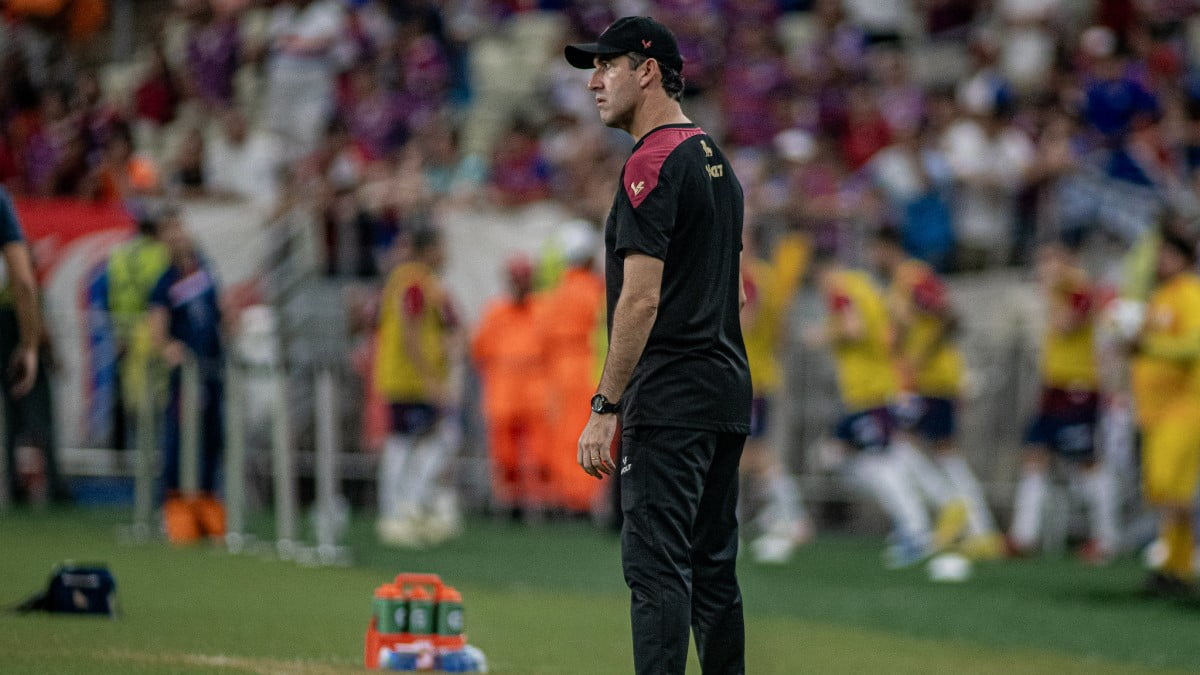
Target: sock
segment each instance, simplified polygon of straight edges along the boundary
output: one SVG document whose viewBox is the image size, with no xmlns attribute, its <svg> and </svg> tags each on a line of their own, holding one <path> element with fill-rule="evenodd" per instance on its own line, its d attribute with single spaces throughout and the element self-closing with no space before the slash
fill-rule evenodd
<svg viewBox="0 0 1200 675">
<path fill-rule="evenodd" d="M 972 470 L 964 457 L 957 453 L 940 456 L 939 462 L 957 496 L 965 501 L 968 514 L 968 536 L 981 536 L 990 534 L 996 531 L 996 524 L 988 507 L 981 488 Z"/>
<path fill-rule="evenodd" d="M 379 514 L 380 518 L 398 518 L 403 477 L 412 453 L 412 445 L 409 439 L 399 434 L 392 434 L 387 437 L 379 465 L 377 486 Z"/>
<path fill-rule="evenodd" d="M 899 439 L 892 442 L 890 451 L 902 464 L 915 486 L 929 503 L 939 508 L 944 506 L 955 497 L 954 492 L 946 478 L 935 464 L 923 453 L 906 440 Z"/>
<path fill-rule="evenodd" d="M 1091 535 L 1099 546 L 1106 552 L 1112 553 L 1116 551 L 1119 538 L 1117 521 L 1118 517 L 1117 490 L 1115 478 L 1105 465 L 1099 464 L 1083 476 L 1083 491 L 1089 505 L 1089 516 Z"/>
<path fill-rule="evenodd" d="M 796 524 L 808 518 L 795 480 L 780 467 L 775 467 L 765 480 L 767 502 L 766 511 L 770 519 L 765 523 L 767 531 L 791 532 Z"/>
<path fill-rule="evenodd" d="M 1033 548 L 1038 537 L 1042 518 L 1042 513 L 1048 487 L 1047 477 L 1044 473 L 1026 471 L 1021 474 L 1015 497 L 1014 514 L 1011 529 L 1011 535 L 1017 546 L 1026 549 Z"/>
<path fill-rule="evenodd" d="M 912 485 L 906 470 L 900 461 L 890 453 L 859 456 L 855 461 L 853 469 L 856 478 L 871 494 L 892 520 L 896 530 L 921 545 L 927 545 L 931 538 L 929 515 Z"/>
<path fill-rule="evenodd" d="M 449 460 L 449 456 L 440 434 L 435 431 L 420 438 L 415 444 L 415 448 L 410 464 L 411 468 L 404 477 L 406 489 L 403 494 L 403 501 L 413 509 L 422 509 L 429 506 L 431 497 L 435 491 L 437 481 Z"/>
<path fill-rule="evenodd" d="M 1180 579 L 1189 580 L 1193 577 L 1193 560 L 1194 536 L 1191 525 L 1188 519 L 1176 516 L 1171 519 L 1166 527 L 1165 538 L 1168 548 L 1168 555 L 1163 567 L 1164 571 Z"/>
</svg>

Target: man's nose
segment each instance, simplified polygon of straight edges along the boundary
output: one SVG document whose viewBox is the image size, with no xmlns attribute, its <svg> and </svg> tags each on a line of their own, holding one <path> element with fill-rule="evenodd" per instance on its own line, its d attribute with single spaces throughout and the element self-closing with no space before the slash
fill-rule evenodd
<svg viewBox="0 0 1200 675">
<path fill-rule="evenodd" d="M 602 88 L 602 79 L 600 76 L 600 72 L 598 69 L 593 71 L 588 83 L 588 90 L 597 91 Z"/>
</svg>

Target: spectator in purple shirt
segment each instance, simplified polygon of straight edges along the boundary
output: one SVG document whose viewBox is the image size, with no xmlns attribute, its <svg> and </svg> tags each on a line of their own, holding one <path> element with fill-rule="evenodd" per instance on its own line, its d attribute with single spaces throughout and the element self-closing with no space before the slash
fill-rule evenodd
<svg viewBox="0 0 1200 675">
<path fill-rule="evenodd" d="M 234 102 L 234 78 L 240 63 L 240 56 L 242 44 L 237 16 L 230 12 L 218 13 L 207 7 L 202 22 L 192 29 L 187 40 L 187 74 L 192 91 L 205 104 L 222 110 Z"/>
<path fill-rule="evenodd" d="M 763 27 L 752 24 L 744 24 L 735 28 L 730 40 L 729 59 L 723 74 L 722 107 L 724 111 L 728 144 L 745 147 L 761 147 L 771 143 L 779 128 L 775 113 L 774 98 L 788 82 L 787 70 L 778 46 L 773 42 L 770 32 Z"/>
<path fill-rule="evenodd" d="M 530 123 L 518 119 L 497 146 L 493 159 L 490 183 L 492 200 L 500 206 L 509 207 L 521 206 L 547 198 L 550 194 L 550 166 L 540 152 L 537 131 Z"/>
<path fill-rule="evenodd" d="M 404 110 L 394 93 L 387 90 L 382 86 L 374 68 L 368 65 L 357 69 L 351 74 L 349 90 L 344 98 L 340 115 L 346 122 L 353 140 L 366 154 L 369 159 L 380 159 L 400 145 L 404 136 Z"/>
</svg>

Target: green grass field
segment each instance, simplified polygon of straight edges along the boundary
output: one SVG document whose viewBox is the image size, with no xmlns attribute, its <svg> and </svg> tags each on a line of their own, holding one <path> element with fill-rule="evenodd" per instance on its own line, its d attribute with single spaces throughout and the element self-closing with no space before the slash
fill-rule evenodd
<svg viewBox="0 0 1200 675">
<path fill-rule="evenodd" d="M 368 521 L 356 522 L 351 535 L 357 566 L 350 568 L 308 568 L 255 556 L 234 556 L 206 547 L 178 550 L 162 544 L 119 544 L 114 531 L 125 514 L 101 511 L 0 514 L 0 603 L 13 604 L 44 584 L 51 565 L 65 559 L 108 562 L 116 575 L 123 615 L 119 620 L 0 614 L 0 673 L 337 673 L 358 671 L 372 588 L 399 571 L 435 571 L 464 592 L 470 641 L 487 652 L 494 673 L 622 673 L 631 671 L 628 607 L 615 538 L 572 523 L 528 528 L 479 521 L 462 540 L 430 552 L 397 552 L 373 544 Z M 935 585 L 919 569 L 885 573 L 879 562 L 879 541 L 829 536 L 802 551 L 789 566 L 765 568 L 745 561 L 740 568 L 748 615 L 748 673 L 1161 673 L 1200 670 L 1200 609 L 1140 598 L 1135 590 L 1143 573 L 1132 560 L 1098 571 L 1068 561 L 1048 560 L 977 566 L 972 580 L 962 585 Z"/>
</svg>

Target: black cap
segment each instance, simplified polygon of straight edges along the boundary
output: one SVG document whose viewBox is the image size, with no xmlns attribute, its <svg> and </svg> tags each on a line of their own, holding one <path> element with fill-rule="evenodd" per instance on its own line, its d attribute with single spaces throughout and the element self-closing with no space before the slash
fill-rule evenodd
<svg viewBox="0 0 1200 675">
<path fill-rule="evenodd" d="M 656 59 L 660 64 L 677 72 L 682 72 L 683 62 L 674 35 L 667 27 L 650 17 L 631 16 L 618 19 L 601 34 L 594 43 L 567 45 L 563 51 L 567 61 L 576 68 L 593 69 L 595 57 L 614 56 L 632 52 Z"/>
</svg>

